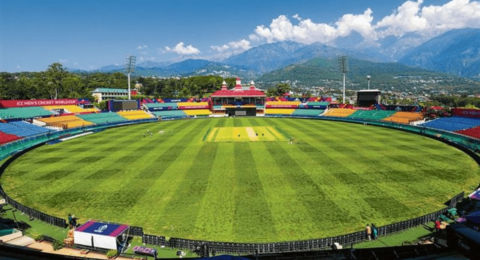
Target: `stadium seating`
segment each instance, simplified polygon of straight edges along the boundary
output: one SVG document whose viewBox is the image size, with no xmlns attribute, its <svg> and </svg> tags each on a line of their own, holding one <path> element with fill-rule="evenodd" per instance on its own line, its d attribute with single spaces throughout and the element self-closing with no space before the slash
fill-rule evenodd
<svg viewBox="0 0 480 260">
<path fill-rule="evenodd" d="M 150 110 L 156 110 L 153 108 L 163 108 L 164 110 L 171 109 L 178 109 L 178 103 L 145 103 L 147 104 L 143 104 Z M 150 109 L 151 108 L 153 109 Z"/>
<path fill-rule="evenodd" d="M 41 107 L 20 107 L 18 108 L 10 108 L 0 109 L 0 118 L 3 119 L 12 119 L 16 118 L 21 119 L 37 117 L 53 115 L 50 111 L 48 111 Z"/>
<path fill-rule="evenodd" d="M 296 109 L 275 109 L 269 108 L 271 109 L 266 109 L 265 112 L 266 115 L 292 115 Z"/>
<path fill-rule="evenodd" d="M 199 108 L 209 107 L 209 103 L 207 102 L 180 102 L 176 104 L 182 109 L 186 109 L 184 108 L 191 109 L 197 109 L 194 107 L 201 107 Z"/>
<path fill-rule="evenodd" d="M 164 111 L 159 111 L 151 112 L 157 117 L 159 117 L 160 116 L 165 119 L 182 118 L 184 118 L 188 116 L 181 110 L 166 110 Z"/>
<path fill-rule="evenodd" d="M 129 120 L 133 120 L 144 119 L 152 118 L 153 117 L 142 110 L 135 110 L 133 111 L 121 111 L 117 112 L 119 115 Z"/>
<path fill-rule="evenodd" d="M 473 118 L 459 117 L 443 117 L 438 119 L 426 122 L 425 124 L 422 124 L 422 126 L 449 131 L 456 131 L 463 130 L 471 128 L 478 126 L 480 126 L 480 119 Z"/>
<path fill-rule="evenodd" d="M 43 118 L 37 119 L 40 121 L 45 123 L 49 126 L 64 128 L 64 129 L 71 128 L 81 127 L 86 126 L 94 124 L 93 123 L 86 121 L 81 118 L 80 118 L 76 116 L 71 115 L 67 116 L 62 116 Z"/>
<path fill-rule="evenodd" d="M 328 110 L 327 110 L 324 115 L 324 116 L 333 117 L 347 117 L 354 113 L 355 113 L 356 110 L 350 109 L 337 108 L 333 108 Z"/>
<path fill-rule="evenodd" d="M 374 120 L 381 120 L 388 117 L 392 116 L 395 112 L 395 111 L 375 110 L 357 110 L 357 111 L 349 116 L 349 118 L 367 119 Z"/>
<path fill-rule="evenodd" d="M 20 129 L 21 132 L 25 134 L 25 135 L 20 134 L 16 134 L 16 135 L 21 136 L 26 136 L 33 135 L 50 132 L 53 130 L 46 128 L 38 126 L 22 121 L 12 121 L 14 122 L 9 122 L 9 124 L 15 126 Z"/>
<path fill-rule="evenodd" d="M 212 114 L 210 110 L 206 109 L 195 109 L 193 110 L 183 110 L 184 113 L 189 116 L 199 116 L 208 115 Z"/>
<path fill-rule="evenodd" d="M 382 121 L 394 122 L 397 123 L 408 124 L 412 122 L 421 120 L 423 119 L 423 115 L 421 113 L 413 112 L 400 112 L 402 111 L 394 113 L 392 116 L 391 116 L 384 119 Z"/>
<path fill-rule="evenodd" d="M 21 137 L 14 135 L 1 132 L 0 133 L 0 144 L 4 145 L 3 144 L 11 142 L 16 140 L 21 139 Z"/>
<path fill-rule="evenodd" d="M 95 108 L 85 109 L 81 107 L 74 105 L 58 105 L 54 106 L 43 106 L 44 109 L 51 110 L 56 110 L 63 109 L 67 112 L 65 113 L 75 113 L 94 112 L 98 112 L 99 110 Z"/>
<path fill-rule="evenodd" d="M 323 109 L 323 110 L 327 109 L 327 108 L 330 103 L 328 102 L 308 102 L 305 104 L 303 104 L 299 106 L 300 108 L 311 109 Z"/>
<path fill-rule="evenodd" d="M 469 136 L 475 138 L 480 139 L 480 127 L 474 127 L 469 129 L 457 131 L 455 132 L 457 133 Z"/>
<path fill-rule="evenodd" d="M 319 116 L 319 115 L 324 113 L 325 110 L 317 109 L 297 109 L 293 112 L 292 116 L 296 116 L 303 117 L 303 116 L 308 117 L 314 117 Z"/>
<path fill-rule="evenodd" d="M 275 107 L 282 108 L 296 108 L 302 103 L 299 101 L 267 101 L 266 103 L 266 107 L 269 108 L 277 108 Z"/>
<path fill-rule="evenodd" d="M 28 123 L 19 121 L 19 122 L 4 123 L 0 123 L 0 131 L 4 132 L 5 133 L 22 137 L 30 136 L 39 134 L 50 131 L 51 130 L 47 129 L 33 125 L 32 125 Z"/>
<path fill-rule="evenodd" d="M 108 113 L 96 113 L 79 115 L 77 116 L 85 120 L 96 124 L 100 124 L 118 122 L 127 121 L 127 120 L 116 113 L 110 112 L 106 112 Z"/>
</svg>

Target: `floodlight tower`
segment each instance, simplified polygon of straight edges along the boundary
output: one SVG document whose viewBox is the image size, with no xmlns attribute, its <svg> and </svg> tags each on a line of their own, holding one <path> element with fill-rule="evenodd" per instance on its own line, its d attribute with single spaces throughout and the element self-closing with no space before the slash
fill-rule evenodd
<svg viewBox="0 0 480 260">
<path fill-rule="evenodd" d="M 130 80 L 130 75 L 132 72 L 133 74 L 135 70 L 136 56 L 131 55 L 127 55 L 126 57 L 125 70 L 126 75 L 127 73 L 128 79 L 128 97 L 129 101 L 131 99 Z"/>
<path fill-rule="evenodd" d="M 338 57 L 338 63 L 340 72 L 342 72 L 343 76 L 343 103 L 346 103 L 345 94 L 345 86 L 346 74 L 348 71 L 348 57 L 346 56 L 342 56 Z"/>
<path fill-rule="evenodd" d="M 370 88 L 370 82 L 371 76 L 369 75 L 367 75 L 367 81 L 368 91 Z"/>
</svg>

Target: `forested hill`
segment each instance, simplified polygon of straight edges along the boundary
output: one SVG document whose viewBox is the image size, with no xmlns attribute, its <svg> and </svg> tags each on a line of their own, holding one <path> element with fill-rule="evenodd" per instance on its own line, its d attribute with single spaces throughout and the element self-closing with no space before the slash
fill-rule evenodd
<svg viewBox="0 0 480 260">
<path fill-rule="evenodd" d="M 480 86 L 480 83 L 451 75 L 446 73 L 429 71 L 424 69 L 411 67 L 397 63 L 379 63 L 355 59 L 349 59 L 349 71 L 347 74 L 347 84 L 354 89 L 362 89 L 367 87 L 366 75 L 372 75 L 371 82 L 371 87 L 384 89 L 393 87 L 399 89 L 413 85 L 418 86 L 425 85 L 446 87 L 451 86 L 455 86 L 460 88 L 465 87 Z M 266 73 L 257 79 L 258 84 L 272 85 L 287 81 L 295 82 L 296 86 L 316 86 L 337 87 L 342 84 L 342 74 L 339 72 L 337 59 L 329 58 L 315 58 L 306 62 L 287 66 L 281 69 Z"/>
</svg>

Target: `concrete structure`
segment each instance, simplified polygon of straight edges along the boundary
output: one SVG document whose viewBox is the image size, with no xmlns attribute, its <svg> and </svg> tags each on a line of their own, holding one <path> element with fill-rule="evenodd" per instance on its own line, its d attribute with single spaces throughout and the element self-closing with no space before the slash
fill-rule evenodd
<svg viewBox="0 0 480 260">
<path fill-rule="evenodd" d="M 117 98 L 124 97 L 128 97 L 128 90 L 126 89 L 103 88 L 102 88 L 96 88 L 96 89 L 92 91 L 92 95 L 96 98 L 98 102 L 102 102 L 104 100 L 119 99 Z"/>
</svg>

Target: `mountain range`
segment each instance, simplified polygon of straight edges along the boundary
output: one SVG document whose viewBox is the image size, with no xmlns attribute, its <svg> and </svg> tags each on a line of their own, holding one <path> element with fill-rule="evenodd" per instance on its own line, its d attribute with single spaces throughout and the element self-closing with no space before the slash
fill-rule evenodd
<svg viewBox="0 0 480 260">
<path fill-rule="evenodd" d="M 254 79 L 263 80 L 277 78 L 298 78 L 295 73 L 305 75 L 301 70 L 306 70 L 313 64 L 324 66 L 323 70 L 334 70 L 338 76 L 336 60 L 339 55 L 347 55 L 351 61 L 351 65 L 375 67 L 370 73 L 377 74 L 383 69 L 388 68 L 394 74 L 408 76 L 407 74 L 416 75 L 427 72 L 425 70 L 451 74 L 472 79 L 480 79 L 480 29 L 467 29 L 452 30 L 426 41 L 424 37 L 414 34 L 407 34 L 400 37 L 390 36 L 375 42 L 368 41 L 358 34 L 353 33 L 346 37 L 338 38 L 332 45 L 326 45 L 319 42 L 307 45 L 290 41 L 277 42 L 257 46 L 218 62 L 199 59 L 189 59 L 175 63 L 162 62 L 162 63 L 148 61 L 138 64 L 135 72 L 137 76 L 155 76 L 160 77 L 206 75 L 219 75 L 223 77 L 233 77 L 238 76 L 247 80 Z M 100 68 L 100 71 L 107 72 L 123 71 L 123 66 L 110 65 Z M 278 73 L 286 75 L 278 77 Z"/>
</svg>

